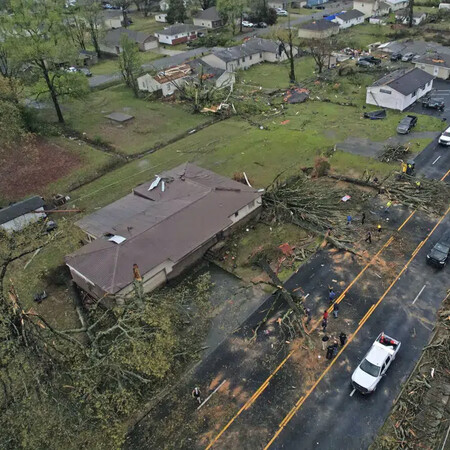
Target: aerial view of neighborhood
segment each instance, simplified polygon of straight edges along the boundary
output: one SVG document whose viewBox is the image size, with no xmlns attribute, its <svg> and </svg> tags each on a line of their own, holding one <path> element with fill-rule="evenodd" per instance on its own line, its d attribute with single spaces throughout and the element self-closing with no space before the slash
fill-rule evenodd
<svg viewBox="0 0 450 450">
<path fill-rule="evenodd" d="M 450 2 L 437 0 L 0 0 L 0 450 L 314 450 L 450 450 Z"/>
</svg>

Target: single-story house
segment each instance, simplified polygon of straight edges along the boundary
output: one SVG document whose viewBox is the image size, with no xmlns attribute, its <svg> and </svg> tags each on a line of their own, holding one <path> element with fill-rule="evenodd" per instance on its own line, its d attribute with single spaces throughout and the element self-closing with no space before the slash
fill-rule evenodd
<svg viewBox="0 0 450 450">
<path fill-rule="evenodd" d="M 387 19 L 388 19 L 386 16 L 382 17 L 377 16 L 373 16 L 369 18 L 369 23 L 371 24 L 384 25 L 387 23 Z"/>
<path fill-rule="evenodd" d="M 366 103 L 380 107 L 403 111 L 417 100 L 432 90 L 434 76 L 418 68 L 411 69 L 400 69 L 393 72 L 380 79 L 366 89 Z"/>
<path fill-rule="evenodd" d="M 340 29 L 344 29 L 356 25 L 364 23 L 365 14 L 362 12 L 354 9 L 337 15 L 332 21 L 338 24 Z"/>
<path fill-rule="evenodd" d="M 196 58 L 186 63 L 193 69 L 193 73 L 192 77 L 200 77 L 205 81 L 213 82 L 218 89 L 230 87 L 233 88 L 235 81 L 235 73 L 220 68 L 214 67 L 210 65 L 200 58 Z"/>
<path fill-rule="evenodd" d="M 427 54 L 414 61 L 415 67 L 425 71 L 431 75 L 438 78 L 444 79 L 446 80 L 450 78 L 450 54 L 439 54 L 436 53 L 432 54 Z"/>
<path fill-rule="evenodd" d="M 363 12 L 366 18 L 374 16 L 380 16 L 389 15 L 391 8 L 389 4 L 381 0 L 353 0 L 353 9 Z"/>
<path fill-rule="evenodd" d="M 169 8 L 169 1 L 167 0 L 161 0 L 159 3 L 160 12 L 161 11 L 167 11 Z"/>
<path fill-rule="evenodd" d="M 219 14 L 216 7 L 214 6 L 209 8 L 198 13 L 193 19 L 193 24 L 196 26 L 205 27 L 209 29 L 215 29 L 219 28 L 223 26 L 223 19 Z"/>
<path fill-rule="evenodd" d="M 263 195 L 255 189 L 192 164 L 186 163 L 160 174 L 152 180 L 137 187 L 128 195 L 80 220 L 76 223 L 92 241 L 77 251 L 67 256 L 65 260 L 74 281 L 79 287 L 97 299 L 116 295 L 122 298 L 133 291 L 135 268 L 139 270 L 144 292 L 150 292 L 167 281 L 176 277 L 203 257 L 207 250 L 230 234 L 237 228 L 260 214 Z"/>
<path fill-rule="evenodd" d="M 298 35 L 300 38 L 311 39 L 323 39 L 339 33 L 339 25 L 336 23 L 322 19 L 308 23 L 301 24 L 298 29 Z"/>
<path fill-rule="evenodd" d="M 155 21 L 158 22 L 163 23 L 167 23 L 167 14 L 165 13 L 160 13 L 155 15 Z"/>
<path fill-rule="evenodd" d="M 386 0 L 386 4 L 387 3 L 390 5 L 391 11 L 397 11 L 405 8 L 408 6 L 409 2 L 408 0 Z"/>
<path fill-rule="evenodd" d="M 0 209 L 0 228 L 8 232 L 20 231 L 28 225 L 46 217 L 46 214 L 44 208 L 45 203 L 42 198 L 38 196 L 35 196 L 13 204 L 7 207 Z"/>
<path fill-rule="evenodd" d="M 104 28 L 107 30 L 121 28 L 123 25 L 124 18 L 123 13 L 121 10 L 102 10 L 101 15 L 103 20 Z"/>
<path fill-rule="evenodd" d="M 287 1 L 279 0 L 274 0 L 270 1 L 270 0 L 266 3 L 269 8 L 287 10 L 289 4 Z"/>
<path fill-rule="evenodd" d="M 307 5 L 313 7 L 327 2 L 329 0 L 307 0 Z"/>
<path fill-rule="evenodd" d="M 80 50 L 79 52 L 78 61 L 77 59 L 78 64 L 89 67 L 98 63 L 98 56 L 96 52 L 94 51 L 84 50 Z"/>
<path fill-rule="evenodd" d="M 100 48 L 103 52 L 117 55 L 121 53 L 120 41 L 123 34 L 127 35 L 128 37 L 138 45 L 140 51 L 146 51 L 154 49 L 158 47 L 158 40 L 151 34 L 128 29 L 129 28 L 119 28 L 117 29 L 108 31 L 100 43 Z"/>
<path fill-rule="evenodd" d="M 286 55 L 282 49 L 281 45 L 271 40 L 254 37 L 248 40 L 241 45 L 222 49 L 216 49 L 210 54 L 201 59 L 211 66 L 231 72 L 241 69 L 246 69 L 256 64 L 263 62 L 276 62 L 286 60 Z"/>
<path fill-rule="evenodd" d="M 159 43 L 165 44 L 174 45 L 194 40 L 198 38 L 199 32 L 204 31 L 206 27 L 202 27 L 186 24 L 174 24 L 174 25 L 167 27 L 162 30 L 155 33 L 155 37 L 158 39 Z"/>
<path fill-rule="evenodd" d="M 442 10 L 450 9 L 450 3 L 440 3 L 439 5 L 439 9 L 441 10 L 444 9 Z"/>
<path fill-rule="evenodd" d="M 157 75 L 153 76 L 147 73 L 137 79 L 139 90 L 149 92 L 157 92 L 161 91 L 162 96 L 168 96 L 174 94 L 178 88 L 182 86 L 187 78 L 192 74 L 192 68 L 186 64 L 181 65 L 172 67 L 158 73 Z"/>
<path fill-rule="evenodd" d="M 410 19 L 409 18 L 409 11 L 407 10 L 400 10 L 395 13 L 395 16 L 396 20 L 400 21 L 404 24 L 408 24 Z M 413 25 L 418 25 L 423 22 L 426 18 L 427 17 L 426 13 L 422 12 L 413 12 Z"/>
</svg>

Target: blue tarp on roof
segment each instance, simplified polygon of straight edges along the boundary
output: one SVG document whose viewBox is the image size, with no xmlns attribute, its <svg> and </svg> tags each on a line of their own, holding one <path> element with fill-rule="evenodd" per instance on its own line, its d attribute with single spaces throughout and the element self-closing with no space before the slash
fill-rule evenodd
<svg viewBox="0 0 450 450">
<path fill-rule="evenodd" d="M 336 13 L 326 17 L 324 17 L 324 20 L 331 21 L 333 20 L 338 16 L 344 13 L 344 11 L 338 13 Z"/>
</svg>

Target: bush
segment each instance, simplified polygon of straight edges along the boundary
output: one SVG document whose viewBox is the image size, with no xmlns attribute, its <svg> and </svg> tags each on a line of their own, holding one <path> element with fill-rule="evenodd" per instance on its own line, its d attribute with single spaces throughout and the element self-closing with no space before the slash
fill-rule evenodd
<svg viewBox="0 0 450 450">
<path fill-rule="evenodd" d="M 236 43 L 225 36 L 220 34 L 209 34 L 192 41 L 188 45 L 189 47 L 194 48 L 206 47 L 209 48 L 218 46 L 222 47 L 226 47 L 235 45 Z"/>
<path fill-rule="evenodd" d="M 314 165 L 314 169 L 312 175 L 315 177 L 321 177 L 326 175 L 331 166 L 327 158 L 323 157 L 324 156 L 320 156 L 315 158 Z"/>
</svg>

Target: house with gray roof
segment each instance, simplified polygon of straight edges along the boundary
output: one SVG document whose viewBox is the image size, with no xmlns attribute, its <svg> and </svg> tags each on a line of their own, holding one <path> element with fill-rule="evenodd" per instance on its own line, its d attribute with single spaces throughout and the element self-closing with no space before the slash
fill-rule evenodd
<svg viewBox="0 0 450 450">
<path fill-rule="evenodd" d="M 118 28 L 107 32 L 100 43 L 100 48 L 102 52 L 117 55 L 121 53 L 122 49 L 120 44 L 122 35 L 126 35 L 130 39 L 136 43 L 140 51 L 148 51 L 158 47 L 158 40 L 151 34 L 128 29 L 129 28 Z"/>
<path fill-rule="evenodd" d="M 413 61 L 416 67 L 420 69 L 425 71 L 431 75 L 446 80 L 450 78 L 450 54 L 448 53 L 440 54 L 442 53 L 428 53 L 417 59 Z"/>
<path fill-rule="evenodd" d="M 409 11 L 408 9 L 404 9 L 402 10 L 398 10 L 395 14 L 395 19 L 406 25 L 409 24 L 410 17 L 409 16 Z M 426 21 L 425 20 L 427 16 L 425 12 L 417 12 L 413 11 L 412 21 L 413 25 L 418 25 L 424 21 Z"/>
<path fill-rule="evenodd" d="M 364 23 L 365 14 L 362 12 L 354 9 L 342 13 L 337 15 L 332 21 L 338 24 L 340 29 L 344 29 L 353 26 Z"/>
<path fill-rule="evenodd" d="M 366 103 L 380 107 L 403 111 L 409 106 L 432 90 L 434 76 L 418 68 L 411 69 L 399 69 L 383 77 L 367 88 L 366 95 Z"/>
<path fill-rule="evenodd" d="M 137 269 L 142 279 L 143 291 L 148 292 L 174 278 L 202 258 L 206 251 L 246 222 L 259 215 L 263 196 L 258 190 L 189 163 L 185 163 L 175 168 L 157 175 L 151 180 L 137 187 L 128 195 L 76 222 L 92 241 L 66 257 L 66 263 L 76 284 L 94 298 L 101 299 L 108 296 L 118 296 L 123 297 L 132 292 Z"/>
<path fill-rule="evenodd" d="M 37 196 L 32 197 L 18 202 L 4 208 L 0 208 L 0 228 L 8 232 L 20 231 L 28 225 L 46 217 L 46 214 L 44 208 L 45 203 L 41 197 Z"/>
<path fill-rule="evenodd" d="M 155 36 L 161 44 L 176 45 L 182 43 L 191 41 L 197 39 L 200 33 L 204 31 L 206 27 L 199 26 L 187 24 L 175 24 L 155 33 Z"/>
<path fill-rule="evenodd" d="M 301 24 L 298 29 L 298 37 L 305 39 L 323 39 L 329 37 L 338 33 L 340 28 L 338 24 L 324 19 L 320 19 L 312 22 Z"/>
<path fill-rule="evenodd" d="M 121 10 L 103 10 L 100 14 L 103 20 L 104 28 L 107 30 L 121 28 L 123 25 L 124 18 L 123 13 Z"/>
<path fill-rule="evenodd" d="M 271 40 L 255 37 L 248 40 L 242 44 L 237 46 L 226 48 L 215 48 L 211 54 L 207 55 L 202 58 L 206 63 L 213 67 L 219 68 L 231 72 L 241 69 L 246 69 L 256 64 L 263 62 L 276 62 L 285 60 L 286 56 L 280 43 Z M 294 49 L 294 54 L 296 53 L 296 49 Z"/>
<path fill-rule="evenodd" d="M 219 14 L 216 7 L 214 6 L 209 8 L 198 13 L 193 19 L 193 24 L 196 26 L 205 27 L 209 29 L 215 29 L 219 28 L 223 26 L 223 19 Z"/>
</svg>

